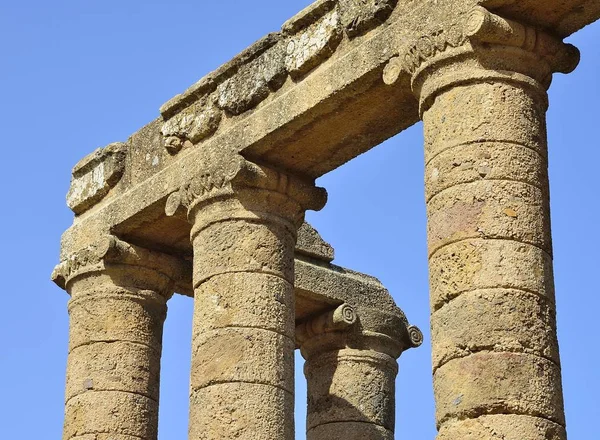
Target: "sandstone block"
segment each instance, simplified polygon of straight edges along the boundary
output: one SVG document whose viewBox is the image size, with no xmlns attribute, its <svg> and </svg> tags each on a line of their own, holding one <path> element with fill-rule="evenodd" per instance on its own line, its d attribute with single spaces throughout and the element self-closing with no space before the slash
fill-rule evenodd
<svg viewBox="0 0 600 440">
<path fill-rule="evenodd" d="M 435 105 L 424 114 L 425 154 L 427 163 L 443 151 L 449 148 L 464 144 L 486 141 L 502 141 L 526 146 L 540 153 L 543 157 L 547 157 L 545 114 L 547 104 L 539 99 L 538 95 L 525 88 L 500 82 L 480 83 L 454 87 L 440 94 Z"/>
<path fill-rule="evenodd" d="M 463 358 L 452 360 L 437 370 L 434 376 L 434 392 L 437 404 L 436 415 L 439 425 L 450 419 L 476 418 L 483 415 L 501 413 L 548 417 L 555 422 L 564 425 L 564 413 L 561 389 L 561 370 L 555 363 L 541 357 L 520 353 L 502 353 L 482 352 Z"/>
<path fill-rule="evenodd" d="M 446 422 L 441 428 L 437 440 L 480 440 L 484 439 L 499 440 L 566 440 L 567 436 L 564 426 L 552 422 L 543 418 L 511 414 L 507 415 L 487 415 L 472 419 Z"/>
<path fill-rule="evenodd" d="M 101 434 L 88 434 L 81 436 L 74 437 L 68 440 L 140 440 L 139 437 L 125 435 L 105 434 L 99 433 Z"/>
<path fill-rule="evenodd" d="M 347 421 L 377 424 L 390 431 L 394 431 L 395 419 L 395 381 L 397 369 L 395 360 L 387 355 L 371 351 L 345 349 L 338 352 L 330 352 L 308 360 L 305 365 L 305 374 L 308 384 L 308 401 L 307 430 L 312 429 L 320 425 Z"/>
<path fill-rule="evenodd" d="M 536 247 L 508 240 L 494 240 L 472 239 L 447 245 L 430 258 L 430 284 L 431 308 L 435 311 L 451 300 L 468 291 L 499 288 L 518 289 L 545 297 L 553 304 L 555 298 L 552 260 L 549 254 Z"/>
<path fill-rule="evenodd" d="M 69 355 L 67 369 L 67 379 L 66 400 L 90 390 L 101 391 L 127 391 L 146 396 L 157 401 L 159 397 L 160 352 L 147 346 L 128 342 L 98 342 L 75 348 Z"/>
<path fill-rule="evenodd" d="M 483 180 L 508 180 L 531 185 L 539 188 L 547 193 L 548 184 L 546 159 L 537 152 L 527 147 L 501 142 L 479 142 L 474 144 L 462 145 L 445 150 L 431 160 L 427 165 L 425 174 L 426 178 L 426 196 L 427 202 L 441 192 L 453 186 Z"/>
<path fill-rule="evenodd" d="M 77 214 L 81 214 L 91 207 L 107 195 L 111 188 L 115 186 L 122 177 L 125 167 L 126 145 L 121 143 L 115 143 L 103 148 L 97 150 L 80 161 L 74 168 L 72 173 L 73 175 L 70 188 L 67 197 L 67 205 Z"/>
<path fill-rule="evenodd" d="M 76 299 L 72 299 L 69 305 L 70 321 L 71 319 L 69 349 L 72 350 L 77 347 L 94 342 L 103 342 L 126 341 L 142 344 L 151 347 L 161 347 L 162 341 L 162 327 L 166 313 L 166 306 L 157 309 L 154 303 L 146 304 L 143 296 L 131 295 L 126 291 L 120 294 L 108 297 L 101 295 L 92 295 Z"/>
<path fill-rule="evenodd" d="M 430 255 L 449 243 L 468 238 L 510 239 L 540 247 L 551 255 L 549 203 L 547 194 L 538 188 L 524 183 L 508 181 L 493 181 L 482 180 L 459 185 L 447 189 L 430 200 L 427 207 L 429 220 L 428 225 L 428 238 Z"/>
<path fill-rule="evenodd" d="M 288 418 L 288 414 L 293 414 L 294 402 L 293 395 L 282 389 L 260 384 L 238 383 L 228 383 L 215 385 L 192 392 L 190 406 L 189 440 L 294 440 L 293 418 Z M 289 423 L 281 422 L 289 419 Z"/>
<path fill-rule="evenodd" d="M 275 224 L 262 224 L 244 221 L 240 220 L 214 224 L 201 231 L 194 241 L 194 251 L 197 256 L 194 266 L 194 279 L 195 287 L 213 275 L 231 272 L 257 272 L 273 274 L 287 280 L 293 280 L 293 255 L 290 250 L 294 250 L 294 237 L 282 226 Z"/>
<path fill-rule="evenodd" d="M 307 440 L 331 440 L 335 439 L 352 440 L 394 440 L 394 433 L 379 425 L 368 423 L 345 421 L 346 422 L 332 423 L 318 426 L 307 431 Z"/>
<path fill-rule="evenodd" d="M 280 388 L 292 393 L 294 389 L 294 353 L 295 343 L 292 339 L 275 332 L 249 328 L 228 328 L 198 335 L 192 343 L 193 347 L 191 382 L 191 388 L 195 390 L 217 384 L 231 382 L 238 382 L 262 384 Z"/>
<path fill-rule="evenodd" d="M 433 365 L 435 370 L 453 359 L 468 356 L 473 353 L 484 351 L 517 352 L 533 354 L 550 359 L 558 364 L 559 360 L 558 342 L 556 336 L 556 315 L 554 305 L 538 295 L 510 289 L 474 290 L 463 294 L 432 314 L 431 320 Z"/>
<path fill-rule="evenodd" d="M 397 0 L 340 0 L 339 2 L 343 26 L 344 26 L 349 37 L 353 38 L 370 30 L 385 22 L 392 12 L 397 3 Z"/>
<path fill-rule="evenodd" d="M 158 414 L 158 406 L 157 402 L 147 397 L 135 394 L 111 391 L 104 392 L 98 391 L 88 391 L 69 400 L 66 404 L 66 409 L 64 433 L 65 439 L 92 434 L 102 434 L 127 436 L 150 440 L 157 438 Z"/>
<path fill-rule="evenodd" d="M 292 77 L 297 78 L 302 76 L 319 65 L 334 53 L 343 36 L 338 10 L 334 9 L 326 14 L 316 22 L 301 30 L 296 34 L 291 36 L 287 41 L 286 54 L 286 67 Z"/>
<path fill-rule="evenodd" d="M 287 76 L 285 65 L 285 46 L 281 43 L 271 47 L 255 59 L 241 66 L 236 74 L 218 86 L 217 91 L 219 107 L 234 115 L 238 115 L 254 107 L 268 96 L 271 90 L 277 90 L 282 86 Z"/>
<path fill-rule="evenodd" d="M 210 99 L 205 98 L 203 101 L 199 101 L 186 108 L 175 116 L 168 120 L 162 125 L 161 132 L 166 139 L 165 145 L 171 154 L 179 151 L 176 145 L 181 145 L 184 141 L 189 140 L 192 144 L 196 144 L 216 132 L 220 124 L 222 117 L 221 111 L 212 103 Z"/>
<path fill-rule="evenodd" d="M 265 274 L 248 272 L 241 277 L 239 273 L 232 273 L 214 276 L 197 288 L 195 294 L 194 307 L 203 318 L 197 322 L 194 328 L 194 338 L 209 331 L 230 327 L 250 327 L 273 331 L 285 334 L 290 339 L 294 339 L 294 291 L 291 283 L 277 276 Z"/>
</svg>

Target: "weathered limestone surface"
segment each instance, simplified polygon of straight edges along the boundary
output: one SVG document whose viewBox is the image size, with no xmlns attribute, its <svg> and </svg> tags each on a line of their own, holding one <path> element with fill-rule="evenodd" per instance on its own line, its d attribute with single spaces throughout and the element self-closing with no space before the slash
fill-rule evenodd
<svg viewBox="0 0 600 440">
<path fill-rule="evenodd" d="M 72 297 L 69 303 L 70 333 L 66 391 L 66 403 L 63 439 L 85 438 L 89 436 L 130 437 L 152 440 L 157 438 L 160 364 L 162 345 L 162 328 L 166 313 L 166 302 L 173 292 L 173 273 L 178 270 L 173 258 L 132 247 L 109 236 L 95 246 L 79 253 L 56 269 L 53 278 L 67 289 Z"/>
<path fill-rule="evenodd" d="M 162 203 L 185 182 L 185 176 L 201 173 L 200 150 L 193 145 L 229 147 L 263 163 L 275 164 L 298 175 L 318 177 L 419 121 L 418 105 L 410 85 L 411 67 L 403 68 L 406 62 L 413 65 L 431 54 L 464 42 L 464 22 L 478 2 L 474 0 L 401 1 L 392 9 L 394 1 L 365 2 L 356 0 L 320 0 L 286 23 L 281 32 L 269 35 L 162 107 L 162 116 L 136 133 L 126 143 L 126 167 L 117 187 L 111 190 L 63 236 L 62 257 L 88 245 L 89 231 L 114 232 L 145 245 L 176 246 L 177 251 L 185 247 L 186 235 L 170 236 L 181 229 L 163 218 Z M 600 7 L 595 0 L 549 1 L 486 0 L 481 2 L 508 17 L 523 17 L 523 22 L 549 29 L 560 36 L 567 36 L 600 17 Z M 285 66 L 288 43 L 296 38 L 316 42 L 307 46 L 310 53 L 321 47 L 310 32 L 337 13 L 343 38 L 325 46 L 328 50 L 317 56 L 318 66 L 293 80 Z M 391 59 L 396 61 L 396 69 L 391 68 L 387 75 L 400 77 L 393 88 L 381 82 L 381 72 Z M 220 105 L 226 109 L 219 108 L 219 88 L 224 94 Z M 361 29 L 358 35 L 347 28 Z M 241 104 L 226 104 L 230 99 Z"/>
<path fill-rule="evenodd" d="M 395 426 L 395 380 L 398 370 L 396 360 L 404 350 L 421 345 L 424 335 L 415 327 L 409 326 L 403 316 L 396 316 L 392 326 L 383 327 L 381 323 L 390 320 L 390 316 L 378 310 L 361 308 L 356 309 L 348 304 L 344 304 L 331 311 L 305 320 L 296 327 L 296 340 L 305 359 L 305 374 L 308 386 L 307 438 L 311 440 L 323 440 L 333 438 L 393 439 Z"/>
<path fill-rule="evenodd" d="M 319 209 L 325 204 L 325 192 L 297 179 L 243 160 L 240 156 L 234 155 L 215 161 L 216 165 L 203 175 L 198 176 L 171 198 L 167 206 L 167 214 L 175 214 L 178 201 L 186 207 L 192 227 L 191 238 L 194 249 L 193 283 L 195 292 L 193 332 L 189 439 L 241 438 L 256 438 L 290 440 L 294 438 L 294 374 L 295 326 L 294 289 L 294 253 L 297 231 L 302 223 L 305 208 Z"/>
<path fill-rule="evenodd" d="M 67 201 L 76 216 L 73 226 L 62 236 L 61 261 L 52 278 L 70 293 L 71 328 L 64 439 L 156 439 L 159 366 L 166 302 L 174 291 L 195 297 L 190 439 L 291 439 L 293 435 L 293 349 L 300 348 L 307 361 L 305 374 L 309 383 L 308 437 L 313 440 L 336 438 L 393 439 L 395 361 L 403 350 L 422 344 L 422 333 L 411 325 L 378 280 L 332 265 L 333 249 L 302 221 L 305 209 L 320 209 L 326 200 L 313 181 L 420 120 L 424 120 L 434 383 L 440 440 L 484 438 L 566 440 L 556 328 L 549 208 L 545 119 L 548 89 L 554 72 L 569 73 L 578 63 L 578 51 L 561 39 L 600 18 L 600 2 L 593 0 L 318 0 L 286 23 L 161 107 L 160 116 L 123 143 L 112 144 L 83 159 L 74 169 Z"/>
<path fill-rule="evenodd" d="M 483 8 L 475 8 L 466 21 L 462 39 L 457 39 L 444 50 L 411 64 L 412 86 L 419 97 L 425 133 L 426 184 L 431 291 L 433 357 L 436 416 L 441 438 L 463 439 L 467 435 L 505 437 L 512 435 L 521 423 L 536 439 L 541 435 L 566 439 L 556 327 L 551 245 L 545 113 L 548 105 L 546 92 L 553 71 L 571 72 L 579 60 L 577 50 L 544 32 L 498 16 Z M 502 422 L 479 423 L 473 432 L 474 422 L 485 415 L 504 414 Z M 393 84 L 395 71 L 391 67 L 385 79 Z"/>
</svg>

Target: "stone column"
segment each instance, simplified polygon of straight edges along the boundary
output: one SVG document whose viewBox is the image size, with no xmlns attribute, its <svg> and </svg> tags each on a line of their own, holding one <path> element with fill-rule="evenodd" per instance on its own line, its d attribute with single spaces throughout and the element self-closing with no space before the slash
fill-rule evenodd
<svg viewBox="0 0 600 440">
<path fill-rule="evenodd" d="M 63 440 L 157 440 L 160 361 L 163 325 L 167 309 L 166 302 L 173 292 L 173 282 L 169 272 L 176 271 L 177 264 L 174 259 L 127 244 L 108 236 L 98 244 L 79 251 L 57 267 L 53 275 L 54 281 L 69 292 L 70 335 L 66 385 L 66 404 Z"/>
<path fill-rule="evenodd" d="M 460 26 L 452 25 L 444 51 L 425 51 L 431 56 L 411 66 L 413 88 L 420 99 L 425 136 L 426 181 L 434 382 L 440 440 L 478 440 L 490 438 L 540 440 L 562 440 L 566 438 L 556 326 L 550 224 L 546 125 L 547 93 L 553 71 L 571 72 L 578 63 L 578 50 L 546 34 L 478 8 Z"/>
<path fill-rule="evenodd" d="M 397 317 L 372 311 L 360 314 L 362 319 L 358 319 L 352 307 L 344 304 L 333 311 L 317 317 L 297 327 L 296 338 L 306 362 L 304 369 L 308 387 L 307 440 L 343 439 L 348 440 L 393 440 L 395 425 L 395 380 L 398 370 L 396 360 L 405 349 L 420 345 L 422 341 L 422 333 Z M 368 314 L 372 318 L 371 322 L 379 328 L 370 328 Z"/>
<path fill-rule="evenodd" d="M 320 209 L 325 203 L 326 193 L 310 184 L 275 171 L 246 161 L 239 156 L 220 154 L 206 161 L 206 173 L 193 179 L 169 200 L 166 212 L 174 213 L 182 203 L 187 208 L 192 227 L 191 237 L 194 251 L 194 289 L 195 293 L 193 327 L 189 439 L 294 440 L 294 344 L 295 317 L 293 284 L 294 278 L 294 251 L 298 226 L 302 224 L 305 209 Z"/>
</svg>

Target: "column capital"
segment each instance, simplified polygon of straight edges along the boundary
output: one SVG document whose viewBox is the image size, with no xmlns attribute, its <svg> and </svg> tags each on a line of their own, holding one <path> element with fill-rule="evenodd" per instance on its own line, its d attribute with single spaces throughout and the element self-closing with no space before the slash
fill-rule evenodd
<svg viewBox="0 0 600 440">
<path fill-rule="evenodd" d="M 356 308 L 348 304 L 342 304 L 336 308 L 298 324 L 296 328 L 296 343 L 305 359 L 313 358 L 316 354 L 347 348 L 361 350 L 371 350 L 387 354 L 396 359 L 405 351 L 411 348 L 419 347 L 423 341 L 423 335 L 419 328 L 409 324 L 403 313 L 393 314 L 363 307 Z"/>
<path fill-rule="evenodd" d="M 255 215 L 257 219 L 269 215 L 277 215 L 293 222 L 294 232 L 302 224 L 305 210 L 321 210 L 325 204 L 327 197 L 326 190 L 315 186 L 313 182 L 281 172 L 267 166 L 256 164 L 236 153 L 207 151 L 203 163 L 203 173 L 190 176 L 180 188 L 168 197 L 165 209 L 167 215 L 172 216 L 182 209 L 187 210 L 187 216 L 195 226 L 191 236 L 196 235 L 199 229 L 207 225 L 227 218 L 232 219 L 239 217 L 247 220 L 249 215 Z M 218 212 L 204 209 L 215 202 L 219 202 Z M 203 217 L 200 222 L 196 221 L 201 212 Z"/>
<path fill-rule="evenodd" d="M 546 32 L 523 23 L 502 17 L 479 5 L 468 13 L 447 22 L 436 32 L 422 36 L 412 45 L 390 60 L 384 71 L 383 79 L 386 84 L 391 85 L 395 83 L 401 78 L 410 78 L 413 91 L 420 101 L 420 111 L 421 115 L 428 109 L 438 94 L 454 86 L 487 81 L 499 81 L 518 83 L 534 88 L 546 99 L 546 90 L 550 85 L 553 73 L 570 73 L 578 66 L 580 54 L 577 48 Z"/>
<path fill-rule="evenodd" d="M 62 289 L 69 290 L 71 284 L 74 280 L 88 276 L 98 275 L 104 273 L 112 274 L 116 271 L 123 272 L 126 280 L 128 270 L 147 270 L 157 273 L 161 279 L 160 284 L 165 286 L 163 295 L 170 297 L 173 293 L 174 284 L 182 280 L 189 279 L 191 270 L 190 265 L 184 264 L 177 258 L 141 247 L 130 244 L 111 235 L 102 237 L 94 243 L 71 254 L 57 265 L 52 272 L 51 279 Z"/>
</svg>

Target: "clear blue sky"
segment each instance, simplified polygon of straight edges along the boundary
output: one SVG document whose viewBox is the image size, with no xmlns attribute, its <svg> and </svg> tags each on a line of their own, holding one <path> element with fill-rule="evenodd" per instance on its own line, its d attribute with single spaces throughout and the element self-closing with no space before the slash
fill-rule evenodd
<svg viewBox="0 0 600 440">
<path fill-rule="evenodd" d="M 67 295 L 48 280 L 51 270 L 58 261 L 59 236 L 73 221 L 65 202 L 72 165 L 95 148 L 120 141 L 157 116 L 160 105 L 266 33 L 277 29 L 285 20 L 308 4 L 309 0 L 202 1 L 166 0 L 55 0 L 0 1 L 0 105 L 4 167 L 0 177 L 3 242 L 1 261 L 3 311 L 0 325 L 0 439 L 35 440 L 61 437 L 65 367 L 68 336 Z M 330 193 L 329 205 L 320 213 L 310 213 L 308 218 L 336 248 L 338 264 L 380 277 L 413 322 L 425 330 L 426 344 L 402 356 L 398 381 L 397 439 L 433 439 L 434 425 L 429 346 L 428 297 L 421 125 L 417 125 L 320 180 Z M 598 436 L 593 430 L 600 416 L 600 395 L 598 335 L 600 252 L 599 215 L 600 127 L 600 22 L 569 39 L 583 51 L 582 63 L 574 74 L 554 78 L 549 117 L 550 161 L 559 333 L 562 354 L 565 396 L 570 439 L 590 440 Z M 177 297 L 171 303 L 164 344 L 160 440 L 186 439 L 191 300 Z M 305 389 L 300 364 L 298 368 L 297 439 L 303 439 Z"/>
</svg>

